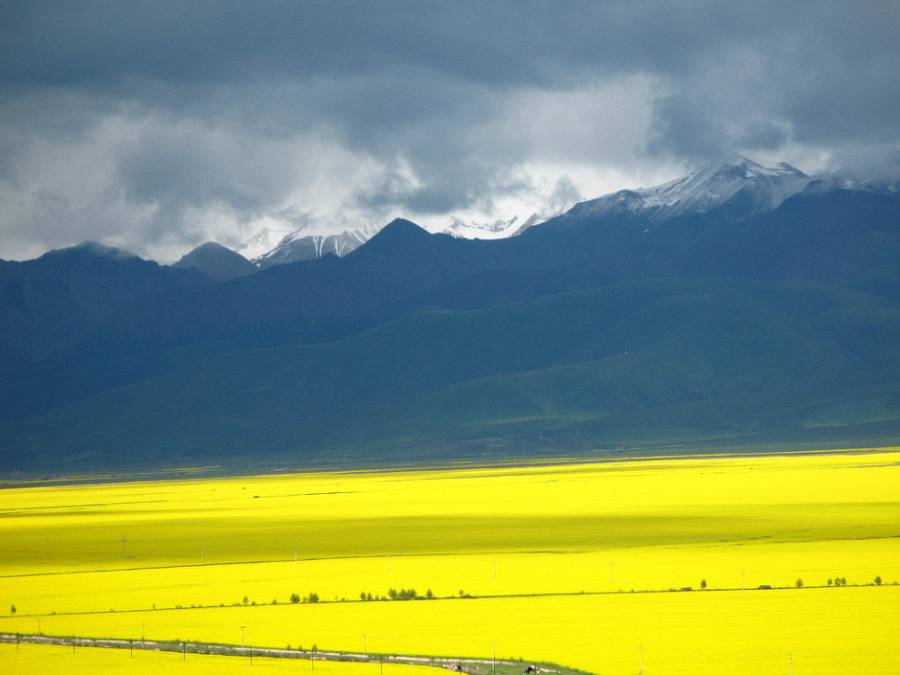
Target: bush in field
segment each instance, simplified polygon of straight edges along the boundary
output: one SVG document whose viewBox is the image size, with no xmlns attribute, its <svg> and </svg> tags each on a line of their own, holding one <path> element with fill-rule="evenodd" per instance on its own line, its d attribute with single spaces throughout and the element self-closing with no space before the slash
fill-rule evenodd
<svg viewBox="0 0 900 675">
<path fill-rule="evenodd" d="M 702 579 L 700 583 L 700 587 L 705 590 L 707 587 L 707 583 L 706 579 Z"/>
<path fill-rule="evenodd" d="M 876 576 L 874 580 L 875 585 L 879 586 L 882 585 L 882 579 L 880 576 Z"/>
<path fill-rule="evenodd" d="M 804 584 L 802 578 L 798 578 L 795 583 L 795 586 L 798 588 L 802 588 Z"/>
<path fill-rule="evenodd" d="M 290 597 L 290 601 L 292 604 L 296 604 L 300 602 L 300 596 L 296 593 L 292 593 Z"/>
<path fill-rule="evenodd" d="M 319 597 L 317 593 L 313 592 L 311 592 L 307 597 L 307 602 L 312 603 L 318 603 L 319 601 Z"/>
<path fill-rule="evenodd" d="M 12 615 L 16 614 L 17 610 L 16 606 L 13 603 L 10 608 L 10 612 Z"/>
<path fill-rule="evenodd" d="M 391 588 L 388 592 L 388 597 L 392 600 L 412 600 L 420 598 L 415 589 L 399 589 L 399 590 Z"/>
<path fill-rule="evenodd" d="M 424 596 L 428 599 L 433 599 L 434 597 L 434 595 L 431 589 L 429 587 L 426 592 L 426 596 Z"/>
<path fill-rule="evenodd" d="M 827 581 L 827 585 L 830 586 L 832 586 L 833 583 L 833 579 L 831 578 L 830 577 Z"/>
</svg>

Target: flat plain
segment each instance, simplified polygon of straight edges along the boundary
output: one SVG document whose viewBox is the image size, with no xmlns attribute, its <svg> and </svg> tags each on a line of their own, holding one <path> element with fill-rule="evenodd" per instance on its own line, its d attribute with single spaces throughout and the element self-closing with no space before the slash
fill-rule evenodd
<svg viewBox="0 0 900 675">
<path fill-rule="evenodd" d="M 242 625 L 247 644 L 393 653 L 534 659 L 601 673 L 678 673 L 798 673 L 896 672 L 900 663 L 900 586 L 900 451 L 892 450 L 729 457 L 712 456 L 407 471 L 317 473 L 134 483 L 10 487 L 0 492 L 0 630 L 66 635 L 240 642 Z M 389 600 L 391 590 L 413 589 L 430 600 Z"/>
</svg>

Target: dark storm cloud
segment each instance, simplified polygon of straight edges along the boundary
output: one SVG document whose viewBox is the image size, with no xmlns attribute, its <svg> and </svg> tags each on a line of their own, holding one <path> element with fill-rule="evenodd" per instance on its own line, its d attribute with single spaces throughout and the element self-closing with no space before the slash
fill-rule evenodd
<svg viewBox="0 0 900 675">
<path fill-rule="evenodd" d="M 291 203 L 293 192 L 322 175 L 315 194 L 377 217 L 395 207 L 416 214 L 448 214 L 468 207 L 490 212 L 497 200 L 534 190 L 524 166 L 551 162 L 565 176 L 567 166 L 651 168 L 670 162 L 692 163 L 732 150 L 829 154 L 833 164 L 861 171 L 896 171 L 900 133 L 900 40 L 900 10 L 895 0 L 846 2 L 660 2 L 311 2 L 31 2 L 5 2 L 0 10 L 0 185 L 3 200 L 17 199 L 0 220 L 0 249 L 30 241 L 56 244 L 63 227 L 47 218 L 64 219 L 75 237 L 120 229 L 137 248 L 164 240 L 192 240 L 204 235 L 188 216 L 212 207 L 229 212 L 237 222 L 308 205 Z M 61 169 L 61 157 L 83 170 L 75 177 Z"/>
</svg>

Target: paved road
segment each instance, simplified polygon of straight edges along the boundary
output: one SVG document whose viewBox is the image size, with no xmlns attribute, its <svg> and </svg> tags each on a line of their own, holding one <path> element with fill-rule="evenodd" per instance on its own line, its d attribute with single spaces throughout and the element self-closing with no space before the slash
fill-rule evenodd
<svg viewBox="0 0 900 675">
<path fill-rule="evenodd" d="M 433 657 L 392 654 L 371 654 L 348 652 L 283 649 L 252 646 L 240 646 L 192 641 L 166 641 L 96 638 L 79 636 L 56 636 L 32 634 L 0 633 L 0 642 L 56 645 L 76 647 L 89 647 L 180 652 L 184 654 L 210 654 L 251 658 L 260 657 L 371 663 L 389 663 L 436 667 L 458 672 L 473 673 L 486 673 L 496 671 L 521 673 L 528 664 L 517 661 L 484 659 Z M 551 664 L 543 663 L 535 666 L 538 673 L 572 673 L 576 671 L 561 668 Z"/>
</svg>

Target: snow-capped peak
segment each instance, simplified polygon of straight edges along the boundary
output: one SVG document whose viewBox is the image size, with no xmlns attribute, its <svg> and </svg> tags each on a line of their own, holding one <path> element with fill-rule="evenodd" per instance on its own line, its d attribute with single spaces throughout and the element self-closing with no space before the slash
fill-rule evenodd
<svg viewBox="0 0 900 675">
<path fill-rule="evenodd" d="M 467 222 L 454 216 L 446 228 L 436 231 L 445 233 L 458 238 L 475 239 L 497 239 L 504 238 L 514 235 L 522 226 L 517 215 L 509 219 L 499 219 L 492 222 L 481 222 L 471 221 Z"/>
<path fill-rule="evenodd" d="M 786 199 L 804 189 L 811 180 L 809 176 L 789 164 L 781 163 L 769 168 L 740 155 L 734 155 L 721 160 L 705 164 L 687 175 L 655 187 L 621 191 L 579 205 L 581 210 L 592 213 L 612 211 L 652 211 L 653 220 L 663 220 L 689 213 L 702 213 L 723 205 L 742 191 L 750 200 L 750 212 L 761 212 L 775 209 Z"/>
<path fill-rule="evenodd" d="M 311 233 L 309 227 L 302 227 L 285 235 L 275 247 L 253 259 L 254 264 L 261 267 L 313 259 L 329 254 L 344 256 L 360 246 L 377 233 L 381 228 L 373 224 L 353 229 L 346 229 L 332 233 Z"/>
<path fill-rule="evenodd" d="M 251 237 L 242 243 L 236 250 L 246 258 L 251 260 L 260 256 L 272 250 L 279 242 L 279 241 L 291 231 L 287 229 L 277 229 L 268 227 L 264 227 Z"/>
</svg>

